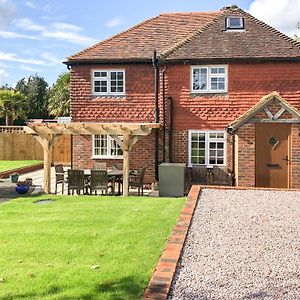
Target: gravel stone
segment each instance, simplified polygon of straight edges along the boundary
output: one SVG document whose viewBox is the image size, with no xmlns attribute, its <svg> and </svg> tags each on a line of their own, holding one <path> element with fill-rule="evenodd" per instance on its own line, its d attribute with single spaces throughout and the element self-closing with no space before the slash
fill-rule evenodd
<svg viewBox="0 0 300 300">
<path fill-rule="evenodd" d="M 197 206 L 171 289 L 169 299 L 212 299 L 217 300 L 236 299 L 259 300 L 300 299 L 300 192 L 286 191 L 242 190 L 223 190 L 203 189 Z"/>
</svg>

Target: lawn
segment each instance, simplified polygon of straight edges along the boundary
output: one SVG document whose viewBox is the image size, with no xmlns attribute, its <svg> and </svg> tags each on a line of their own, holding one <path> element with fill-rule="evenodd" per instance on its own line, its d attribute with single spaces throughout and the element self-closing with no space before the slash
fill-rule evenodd
<svg viewBox="0 0 300 300">
<path fill-rule="evenodd" d="M 36 160 L 12 160 L 14 161 L 8 160 L 0 160 L 0 172 L 11 170 L 27 166 L 35 165 L 41 163 L 42 163 L 42 161 Z"/>
<path fill-rule="evenodd" d="M 0 279 L 0 299 L 139 299 L 145 289 L 158 260 L 162 250 L 183 206 L 184 199 L 168 198 L 133 197 L 61 196 L 46 195 L 38 197 L 19 198 L 0 205 Z M 51 203 L 45 204 L 35 204 L 34 201 L 49 198 L 56 200 Z"/>
</svg>

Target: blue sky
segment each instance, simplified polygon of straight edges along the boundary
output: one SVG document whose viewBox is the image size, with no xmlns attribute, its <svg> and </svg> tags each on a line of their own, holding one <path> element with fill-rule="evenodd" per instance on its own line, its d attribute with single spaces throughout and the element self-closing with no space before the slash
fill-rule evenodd
<svg viewBox="0 0 300 300">
<path fill-rule="evenodd" d="M 93 44 L 125 29 L 147 18 L 157 15 L 162 12 L 185 11 L 207 11 L 218 10 L 225 5 L 231 4 L 231 2 L 220 0 L 203 1 L 189 0 L 119 0 L 112 1 L 94 0 L 76 1 L 72 0 L 0 0 L 0 85 L 5 84 L 13 85 L 20 79 L 36 73 L 52 84 L 60 73 L 66 70 L 66 66 L 61 63 L 67 57 Z M 283 1 L 265 0 L 243 0 L 234 2 L 241 8 L 248 11 L 254 15 L 290 35 L 298 33 L 297 24 L 300 20 L 298 13 L 300 9 L 300 0 L 287 0 Z"/>
</svg>

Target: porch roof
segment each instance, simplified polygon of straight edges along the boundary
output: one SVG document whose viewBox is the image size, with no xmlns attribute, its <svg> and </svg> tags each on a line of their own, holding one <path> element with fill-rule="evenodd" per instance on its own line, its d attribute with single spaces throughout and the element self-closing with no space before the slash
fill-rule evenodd
<svg viewBox="0 0 300 300">
<path fill-rule="evenodd" d="M 258 113 L 263 110 L 273 101 L 277 100 L 280 105 L 283 109 L 284 110 L 288 111 L 295 119 L 295 121 L 300 122 L 300 112 L 287 101 L 282 97 L 280 96 L 278 92 L 274 91 L 269 94 L 261 98 L 259 102 L 258 102 L 247 111 L 231 123 L 229 124 L 227 128 L 229 132 L 233 132 L 235 131 L 241 126 L 248 122 Z M 277 122 L 275 121 L 279 119 L 275 116 L 269 116 L 271 117 L 270 121 L 272 121 Z"/>
</svg>

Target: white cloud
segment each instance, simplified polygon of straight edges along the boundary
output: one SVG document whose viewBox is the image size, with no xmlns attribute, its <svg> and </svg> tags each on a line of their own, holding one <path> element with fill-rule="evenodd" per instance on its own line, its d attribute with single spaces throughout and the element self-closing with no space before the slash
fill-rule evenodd
<svg viewBox="0 0 300 300">
<path fill-rule="evenodd" d="M 87 45 L 97 42 L 94 39 L 89 37 L 72 32 L 60 31 L 44 31 L 42 34 L 43 37 L 47 38 L 51 38 L 64 41 L 66 42 L 79 44 L 83 45 Z"/>
<path fill-rule="evenodd" d="M 58 22 L 56 22 L 52 24 L 52 28 L 56 30 L 71 32 L 77 32 L 82 31 L 82 27 L 77 26 L 77 25 L 66 23 Z"/>
<path fill-rule="evenodd" d="M 9 75 L 5 70 L 0 68 L 0 85 L 2 85 L 6 84 L 6 79 Z"/>
<path fill-rule="evenodd" d="M 26 31 L 35 31 L 37 32 L 45 30 L 45 27 L 35 22 L 28 18 L 23 18 L 16 20 L 16 27 Z"/>
<path fill-rule="evenodd" d="M 39 65 L 49 66 L 49 64 L 42 60 L 31 58 L 21 58 L 17 56 L 18 55 L 14 53 L 10 53 L 0 52 L 0 61 L 16 62 L 28 64 Z"/>
<path fill-rule="evenodd" d="M 254 0 L 249 9 L 249 13 L 261 20 L 281 31 L 290 36 L 299 33 L 297 26 L 298 22 L 300 22 L 300 17 L 299 13 L 300 9 L 300 0 L 283 0 L 279 1 L 269 0 Z"/>
<path fill-rule="evenodd" d="M 112 19 L 105 23 L 105 26 L 108 27 L 115 27 L 119 25 L 123 22 L 123 19 L 120 17 L 116 17 Z"/>
<path fill-rule="evenodd" d="M 7 27 L 14 19 L 16 15 L 16 8 L 14 5 L 14 4 L 7 0 L 0 0 L 0 29 L 3 29 Z"/>
<path fill-rule="evenodd" d="M 21 64 L 20 68 L 25 71 L 33 72 L 37 72 L 36 73 L 43 71 L 42 70 L 35 68 L 30 67 L 23 64 Z"/>
<path fill-rule="evenodd" d="M 35 36 L 21 34 L 16 32 L 6 31 L 0 30 L 0 38 L 5 38 L 10 39 L 19 38 L 30 39 L 35 40 L 39 38 Z"/>
<path fill-rule="evenodd" d="M 16 20 L 15 25 L 20 29 L 26 31 L 37 32 L 35 39 L 42 39 L 40 38 L 49 39 L 54 39 L 70 43 L 74 43 L 83 45 L 87 45 L 97 42 L 94 39 L 79 33 L 84 29 L 82 27 L 72 24 L 68 23 L 58 22 L 50 23 L 48 26 L 39 24 L 28 18 L 24 18 Z M 6 33 L 8 39 L 8 37 L 14 38 L 21 37 L 25 38 L 25 35 L 15 33 L 15 35 L 8 36 Z"/>
<path fill-rule="evenodd" d="M 27 6 L 31 8 L 32 8 L 36 9 L 37 7 L 38 6 L 31 1 L 26 1 L 25 4 Z"/>
<path fill-rule="evenodd" d="M 53 64 L 59 64 L 64 60 L 57 58 L 54 54 L 47 52 L 43 53 L 42 52 L 41 56 L 44 60 L 48 61 Z"/>
</svg>

